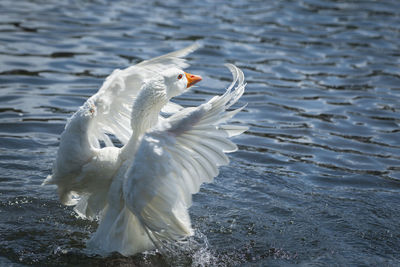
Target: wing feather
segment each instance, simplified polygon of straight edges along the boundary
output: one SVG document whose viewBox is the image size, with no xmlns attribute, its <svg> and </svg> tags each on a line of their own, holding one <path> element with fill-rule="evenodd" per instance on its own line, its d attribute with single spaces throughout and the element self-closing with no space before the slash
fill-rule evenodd
<svg viewBox="0 0 400 267">
<path fill-rule="evenodd" d="M 122 70 L 116 69 L 107 77 L 97 93 L 90 97 L 76 113 L 71 117 L 62 135 L 58 154 L 53 167 L 53 174 L 44 180 L 44 184 L 57 184 L 59 188 L 60 199 L 66 205 L 76 205 L 79 200 L 77 209 L 82 217 L 93 218 L 104 208 L 104 201 L 97 201 L 106 197 L 115 170 L 119 165 L 119 148 L 114 147 L 115 138 L 124 145 L 128 142 L 132 135 L 131 118 L 133 103 L 145 81 L 161 71 L 173 67 L 184 68 L 189 65 L 183 57 L 197 49 L 199 45 L 192 45 L 181 50 L 140 63 Z M 182 109 L 178 104 L 168 104 L 166 109 L 170 115 Z M 114 162 L 112 166 L 108 166 L 107 162 Z"/>
<path fill-rule="evenodd" d="M 200 47 L 199 43 L 195 43 L 191 45 L 180 50 L 175 51 L 162 56 L 161 56 L 148 60 L 142 62 L 137 65 L 138 66 L 146 68 L 151 68 L 151 70 L 162 71 L 169 68 L 174 67 L 178 67 L 183 69 L 189 67 L 188 63 L 182 58 L 184 57 L 191 53 Z"/>
<path fill-rule="evenodd" d="M 217 166 L 225 165 L 229 163 L 229 159 L 228 158 L 224 153 L 224 148 L 219 145 L 220 144 L 214 143 L 213 143 L 211 138 L 204 136 L 201 138 L 198 136 L 191 134 L 183 134 L 180 138 L 186 139 L 188 144 L 196 144 L 194 148 L 198 151 L 198 153 L 209 158 L 213 163 L 210 164 L 213 165 L 214 162 Z"/>
<path fill-rule="evenodd" d="M 138 149 L 134 162 L 126 174 L 124 184 L 124 198 L 127 206 L 138 218 L 156 245 L 162 245 L 165 240 L 169 241 L 182 239 L 192 233 L 188 211 L 191 201 L 191 195 L 198 192 L 202 183 L 212 181 L 214 177 L 218 175 L 218 167 L 230 163 L 225 153 L 236 151 L 237 147 L 228 138 L 242 133 L 247 127 L 236 125 L 222 124 L 243 108 L 227 111 L 229 107 L 236 103 L 244 91 L 245 86 L 243 73 L 233 65 L 229 65 L 234 81 L 223 95 L 215 97 L 206 103 L 196 108 L 186 108 L 173 115 L 150 130 L 145 134 Z M 233 91 L 232 88 L 238 81 L 238 85 Z"/>
<path fill-rule="evenodd" d="M 92 134 L 96 137 L 92 141 L 93 147 L 99 147 L 99 140 L 103 141 L 106 146 L 112 146 L 112 141 L 103 135 L 113 135 L 123 144 L 127 143 L 132 133 L 132 129 L 130 123 L 130 119 L 132 111 L 132 105 L 144 81 L 151 78 L 155 74 L 172 67 L 185 68 L 189 66 L 187 62 L 183 57 L 199 48 L 199 44 L 196 43 L 182 49 L 162 56 L 147 60 L 123 70 L 117 69 L 112 72 L 106 79 L 97 93 L 87 100 L 96 108 L 96 115 L 93 120 L 92 129 L 97 129 L 96 131 L 92 130 Z M 168 103 L 166 109 L 170 113 L 174 113 L 178 111 L 183 107 L 173 103 Z"/>
<path fill-rule="evenodd" d="M 189 132 L 185 135 L 192 136 L 198 140 L 208 145 L 209 146 L 215 147 L 219 147 L 223 149 L 223 152 L 228 153 L 233 152 L 237 150 L 237 147 L 233 142 L 225 138 L 229 136 L 225 133 L 217 130 L 210 133 L 208 132 L 195 130 L 191 130 L 190 134 Z M 208 138 L 199 139 L 198 137 L 200 135 L 205 136 Z"/>
</svg>

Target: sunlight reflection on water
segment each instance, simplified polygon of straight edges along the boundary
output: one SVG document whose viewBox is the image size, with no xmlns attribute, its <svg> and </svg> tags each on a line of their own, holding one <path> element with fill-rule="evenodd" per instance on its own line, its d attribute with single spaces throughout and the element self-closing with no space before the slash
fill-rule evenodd
<svg viewBox="0 0 400 267">
<path fill-rule="evenodd" d="M 400 185 L 399 100 L 400 92 L 399 59 L 400 5 L 395 1 L 344 2 L 311 0 L 301 1 L 232 1 L 218 2 L 170 1 L 166 4 L 158 1 L 10 1 L 1 1 L 0 36 L 0 168 L 0 263 L 6 265 L 12 263 L 47 265 L 70 264 L 197 265 L 238 265 L 249 263 L 264 265 L 304 264 L 339 265 L 399 265 L 399 192 Z M 223 168 L 214 183 L 205 185 L 199 194 L 195 195 L 191 215 L 201 246 L 172 259 L 153 253 L 126 258 L 116 255 L 102 259 L 84 250 L 84 243 L 97 224 L 77 219 L 72 210 L 59 204 L 54 188 L 40 187 L 41 181 L 49 173 L 66 119 L 100 86 L 104 78 L 115 68 L 123 68 L 142 60 L 180 48 L 197 40 L 203 42 L 203 48 L 190 56 L 191 70 L 205 78 L 198 87 L 175 100 L 184 106 L 198 105 L 216 93 L 220 94 L 230 81 L 230 74 L 222 65 L 227 62 L 234 63 L 243 69 L 248 83 L 247 90 L 240 104 L 248 103 L 247 108 L 234 119 L 235 123 L 249 125 L 251 130 L 235 139 L 241 150 L 231 155 L 231 166 Z"/>
</svg>

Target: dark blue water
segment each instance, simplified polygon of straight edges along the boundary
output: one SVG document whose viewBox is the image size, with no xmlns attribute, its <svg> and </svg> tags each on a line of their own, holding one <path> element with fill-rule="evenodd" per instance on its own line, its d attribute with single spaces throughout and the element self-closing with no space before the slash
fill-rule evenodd
<svg viewBox="0 0 400 267">
<path fill-rule="evenodd" d="M 17 1 L 1 0 L 0 5 L 0 265 L 77 266 L 99 265 L 104 266 L 182 265 L 263 266 L 301 265 L 306 266 L 338 266 L 363 265 L 400 266 L 400 1 L 324 1 L 320 0 L 290 1 L 100 1 Z M 185 106 L 198 105 L 215 94 L 221 94 L 230 81 L 230 74 L 223 66 L 227 61 L 243 68 L 249 86 L 240 103 L 248 103 L 248 107 L 234 119 L 235 123 L 250 126 L 250 130 L 234 140 L 241 149 L 231 156 L 231 166 L 223 168 L 213 184 L 204 185 L 199 194 L 195 195 L 191 214 L 194 227 L 197 231 L 194 244 L 171 256 L 164 256 L 154 252 L 127 258 L 116 254 L 103 259 L 85 250 L 85 241 L 96 228 L 98 223 L 78 219 L 71 208 L 60 205 L 54 187 L 40 187 L 41 182 L 50 172 L 62 131 L 68 117 L 91 95 L 96 92 L 105 77 L 115 68 L 123 68 L 149 58 L 189 45 L 195 40 L 202 41 L 203 47 L 189 57 L 192 72 L 204 76 L 201 85 L 176 101 Z"/>
</svg>

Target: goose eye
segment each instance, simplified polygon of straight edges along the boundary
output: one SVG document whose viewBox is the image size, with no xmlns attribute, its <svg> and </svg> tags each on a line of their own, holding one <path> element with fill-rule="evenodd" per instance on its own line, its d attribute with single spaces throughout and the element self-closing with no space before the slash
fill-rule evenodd
<svg viewBox="0 0 400 267">
<path fill-rule="evenodd" d="M 180 79 L 183 77 L 182 73 L 181 75 L 180 73 L 177 78 Z"/>
</svg>

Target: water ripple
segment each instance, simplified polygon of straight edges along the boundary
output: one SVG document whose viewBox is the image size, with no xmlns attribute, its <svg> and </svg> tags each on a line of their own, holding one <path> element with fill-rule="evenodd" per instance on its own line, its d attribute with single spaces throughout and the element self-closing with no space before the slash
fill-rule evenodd
<svg viewBox="0 0 400 267">
<path fill-rule="evenodd" d="M 269 265 L 303 264 L 308 265 L 399 265 L 398 249 L 400 240 L 396 233 L 399 226 L 400 154 L 399 76 L 400 5 L 395 1 L 267 1 L 146 1 L 12 1 L 1 1 L 0 39 L 0 211 L 0 236 L 0 264 L 16 263 L 42 265 L 76 264 L 99 265 L 240 265 L 244 264 Z M 223 63 L 230 62 L 244 69 L 248 86 L 240 104 L 248 103 L 246 109 L 235 118 L 234 123 L 250 125 L 250 131 L 234 140 L 241 150 L 232 155 L 231 167 L 223 168 L 213 184 L 205 185 L 195 197 L 191 211 L 194 227 L 200 231 L 196 236 L 198 244 L 170 258 L 154 253 L 127 258 L 115 255 L 102 259 L 84 250 L 84 241 L 95 228 L 97 223 L 77 219 L 72 210 L 59 204 L 53 188 L 44 188 L 39 185 L 49 172 L 66 119 L 101 85 L 106 76 L 115 68 L 123 68 L 147 58 L 180 48 L 197 40 L 203 42 L 203 48 L 190 56 L 191 70 L 205 77 L 200 86 L 175 100 L 185 106 L 198 105 L 228 85 L 231 78 Z"/>
</svg>

